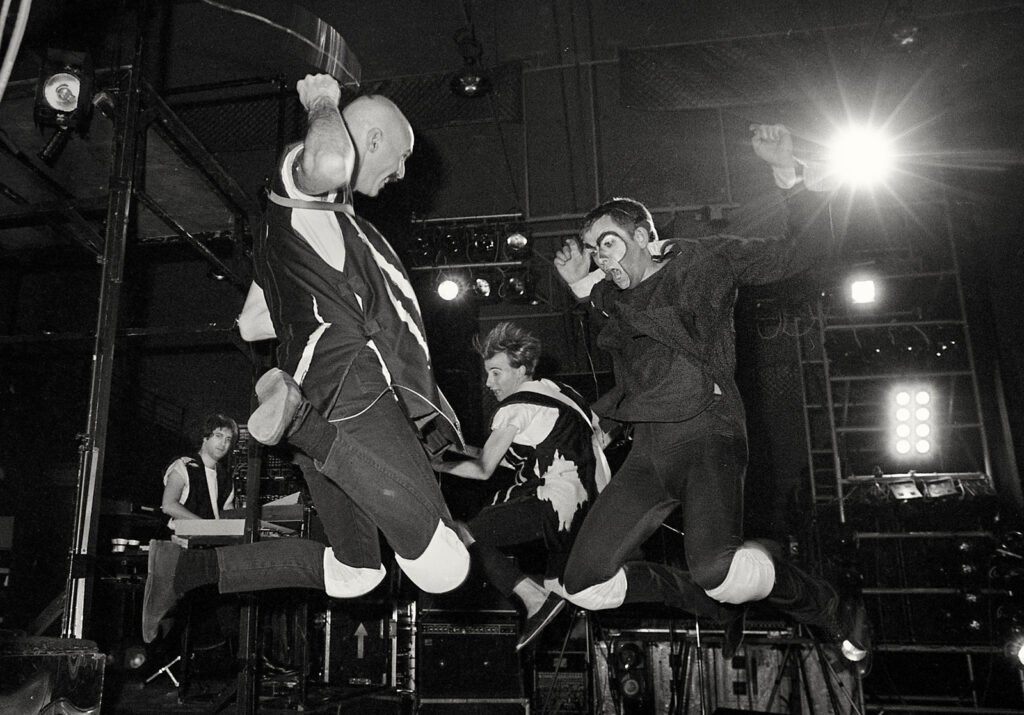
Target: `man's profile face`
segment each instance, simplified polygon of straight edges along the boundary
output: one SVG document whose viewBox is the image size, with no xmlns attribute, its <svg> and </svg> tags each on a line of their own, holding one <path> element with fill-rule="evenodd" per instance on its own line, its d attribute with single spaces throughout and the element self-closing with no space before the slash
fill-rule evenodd
<svg viewBox="0 0 1024 715">
<path fill-rule="evenodd" d="M 637 261 L 638 253 L 643 250 L 636 242 L 630 232 L 614 221 L 609 215 L 598 218 L 583 235 L 583 250 L 592 256 L 597 267 L 621 290 L 625 290 L 639 283 L 643 276 L 643 272 Z"/>
<path fill-rule="evenodd" d="M 501 401 L 517 390 L 527 379 L 525 366 L 512 367 L 505 352 L 500 352 L 484 361 L 486 376 L 486 387 L 491 390 L 497 400 Z"/>
<path fill-rule="evenodd" d="M 408 123 L 403 121 L 385 129 L 381 142 L 377 146 L 366 150 L 362 157 L 354 190 L 367 196 L 376 197 L 387 184 L 401 180 L 405 175 L 405 163 L 412 153 L 414 145 L 414 135 Z"/>
</svg>

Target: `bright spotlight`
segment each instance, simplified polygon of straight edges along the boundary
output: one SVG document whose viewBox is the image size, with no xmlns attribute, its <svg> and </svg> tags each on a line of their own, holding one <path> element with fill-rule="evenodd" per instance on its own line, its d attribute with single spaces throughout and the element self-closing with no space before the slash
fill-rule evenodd
<svg viewBox="0 0 1024 715">
<path fill-rule="evenodd" d="M 444 278 L 437 284 L 437 293 L 444 301 L 453 301 L 460 295 L 460 286 L 458 282 L 450 278 Z"/>
<path fill-rule="evenodd" d="M 880 131 L 866 128 L 852 128 L 840 134 L 831 144 L 829 158 L 831 169 L 843 182 L 855 185 L 868 185 L 884 181 L 893 167 L 895 157 L 891 140 Z"/>
<path fill-rule="evenodd" d="M 927 387 L 901 386 L 893 390 L 889 398 L 890 446 L 897 456 L 906 457 L 913 455 L 921 457 L 932 454 L 935 447 L 933 440 L 933 411 L 927 406 L 931 401 L 931 393 Z"/>
<path fill-rule="evenodd" d="M 850 283 L 851 299 L 854 304 L 865 304 L 874 303 L 876 299 L 876 288 L 873 280 L 857 280 Z"/>
</svg>

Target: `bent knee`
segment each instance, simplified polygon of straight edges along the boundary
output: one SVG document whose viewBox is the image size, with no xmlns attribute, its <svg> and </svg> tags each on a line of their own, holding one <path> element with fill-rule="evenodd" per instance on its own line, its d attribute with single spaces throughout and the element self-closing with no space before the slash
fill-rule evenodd
<svg viewBox="0 0 1024 715">
<path fill-rule="evenodd" d="M 772 556 L 762 545 L 752 541 L 747 541 L 732 555 L 726 575 L 712 588 L 708 588 L 702 581 L 697 581 L 710 597 L 723 603 L 740 604 L 763 599 L 769 595 L 775 582 L 775 571 Z"/>
<path fill-rule="evenodd" d="M 625 600 L 627 588 L 627 579 L 624 569 L 620 568 L 611 578 L 593 585 L 582 587 L 577 583 L 572 584 L 567 580 L 565 584 L 565 597 L 573 604 L 588 610 L 599 610 L 616 608 L 622 605 Z"/>
<path fill-rule="evenodd" d="M 396 561 L 402 570 L 419 589 L 430 593 L 443 593 L 457 588 L 465 579 L 469 571 L 470 559 L 468 551 L 456 531 L 440 521 L 430 542 L 422 554 L 414 558 L 405 558 L 396 554 Z"/>
</svg>

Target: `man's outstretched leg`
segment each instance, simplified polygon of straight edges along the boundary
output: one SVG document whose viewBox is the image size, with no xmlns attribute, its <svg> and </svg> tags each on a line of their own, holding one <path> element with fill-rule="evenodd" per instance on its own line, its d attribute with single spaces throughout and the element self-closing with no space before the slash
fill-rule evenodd
<svg viewBox="0 0 1024 715">
<path fill-rule="evenodd" d="M 386 574 L 384 567 L 370 568 L 355 568 L 339 562 L 331 550 L 316 542 L 297 538 L 283 538 L 257 543 L 208 549 L 184 549 L 169 541 L 151 540 L 148 563 L 149 569 L 144 595 L 142 622 L 143 639 L 148 643 L 157 637 L 160 623 L 183 596 L 199 586 L 217 584 L 220 594 L 284 588 L 306 588 L 324 591 L 334 598 L 352 598 L 367 593 L 379 584 Z"/>
<path fill-rule="evenodd" d="M 779 545 L 771 540 L 746 541 L 734 552 L 726 579 L 717 587 L 707 590 L 707 594 L 719 602 L 740 604 L 763 599 L 783 613 L 819 632 L 822 639 L 837 644 L 846 660 L 860 664 L 864 671 L 871 647 L 871 625 L 867 618 L 863 602 L 852 594 L 842 595 L 825 579 L 808 574 L 786 560 Z"/>
</svg>

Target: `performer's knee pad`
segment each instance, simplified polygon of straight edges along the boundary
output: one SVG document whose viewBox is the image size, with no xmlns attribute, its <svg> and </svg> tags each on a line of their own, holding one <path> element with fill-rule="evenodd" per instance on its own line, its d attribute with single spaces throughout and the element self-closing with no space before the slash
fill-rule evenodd
<svg viewBox="0 0 1024 715">
<path fill-rule="evenodd" d="M 462 583 L 468 573 L 470 562 L 469 553 L 456 532 L 440 521 L 428 546 L 418 558 L 407 559 L 395 554 L 396 561 L 405 574 L 422 590 L 431 593 L 443 593 L 454 589 Z"/>
<path fill-rule="evenodd" d="M 747 541 L 734 553 L 726 578 L 720 585 L 713 589 L 706 590 L 707 595 L 718 601 L 733 604 L 739 604 L 762 599 L 768 596 L 775 582 L 775 571 L 772 557 L 762 545 L 752 541 Z"/>
<path fill-rule="evenodd" d="M 351 598 L 363 595 L 374 589 L 383 579 L 387 573 L 383 564 L 375 569 L 352 567 L 337 560 L 334 556 L 332 548 L 325 548 L 323 558 L 325 590 L 329 596 L 337 598 Z"/>
<path fill-rule="evenodd" d="M 624 602 L 627 588 L 627 579 L 624 569 L 620 568 L 611 578 L 605 581 L 583 589 L 575 593 L 566 593 L 565 597 L 575 605 L 588 610 L 597 610 L 617 608 Z"/>
</svg>

